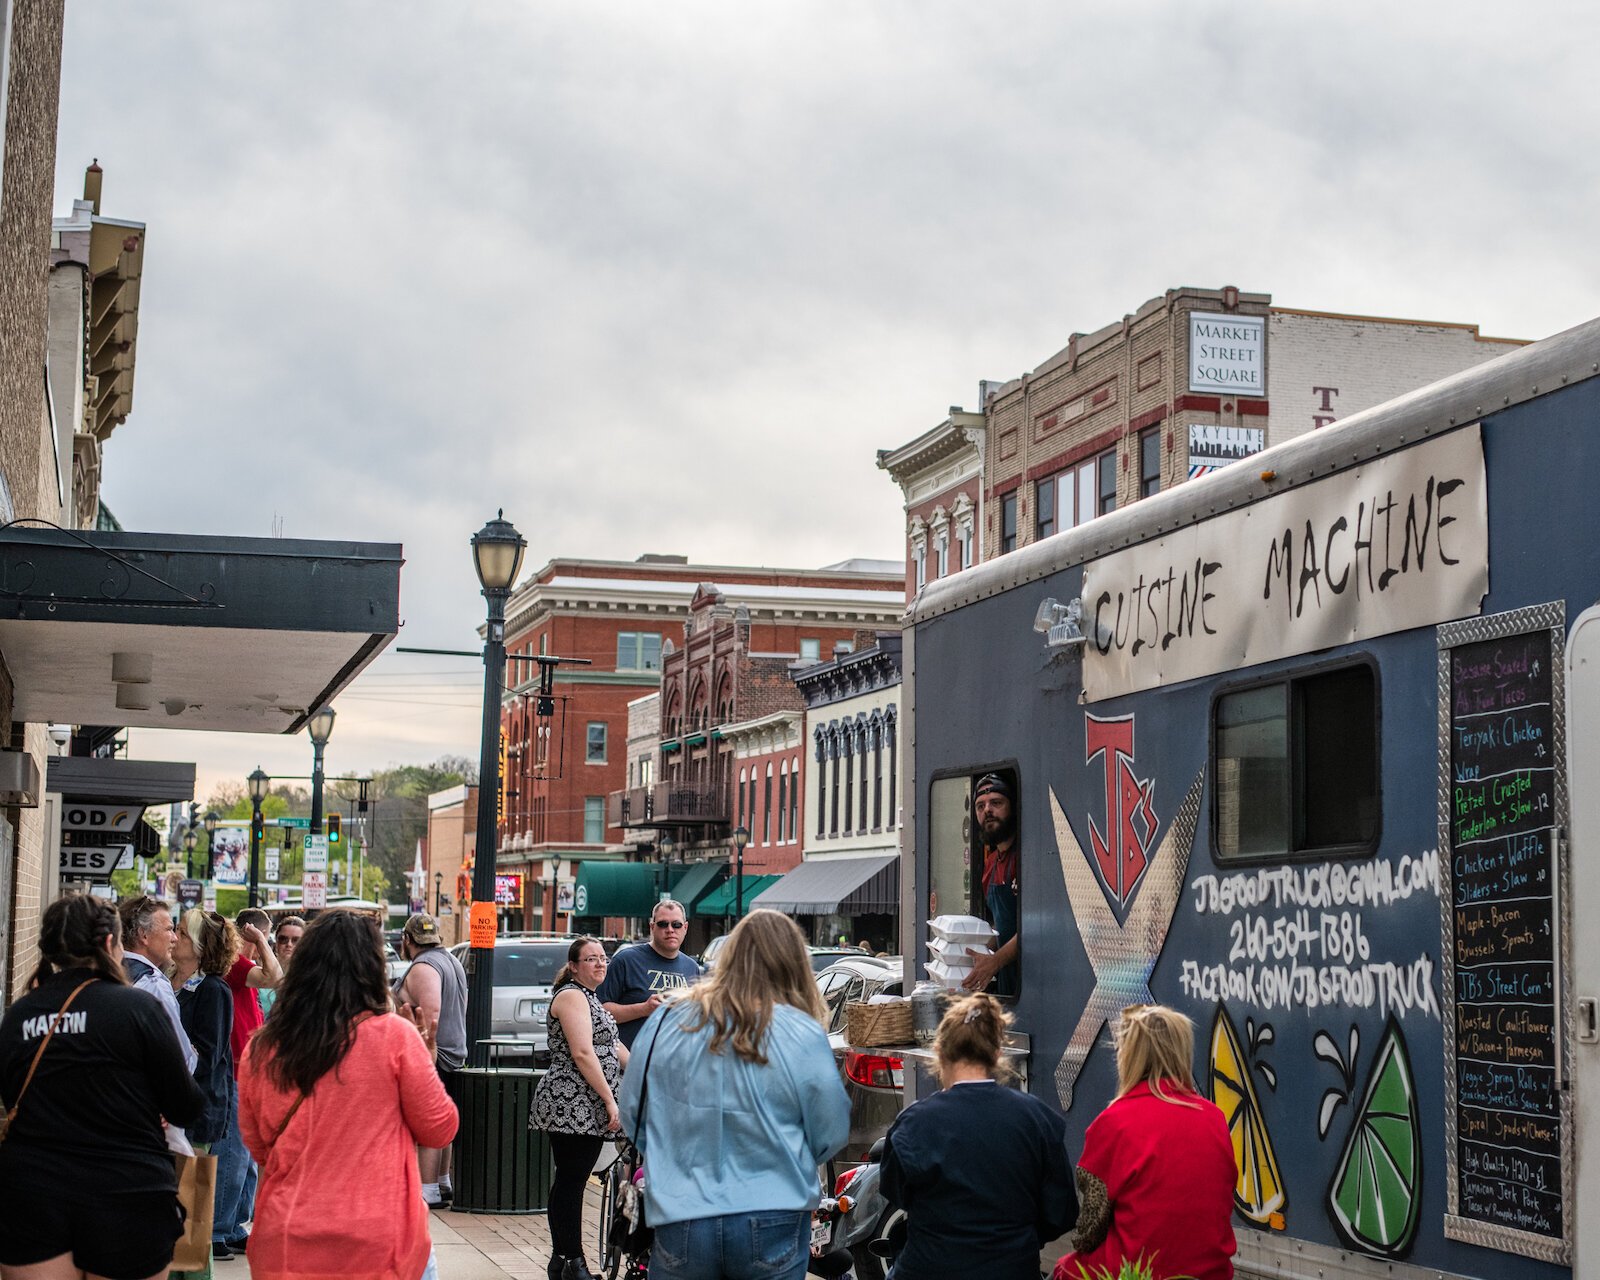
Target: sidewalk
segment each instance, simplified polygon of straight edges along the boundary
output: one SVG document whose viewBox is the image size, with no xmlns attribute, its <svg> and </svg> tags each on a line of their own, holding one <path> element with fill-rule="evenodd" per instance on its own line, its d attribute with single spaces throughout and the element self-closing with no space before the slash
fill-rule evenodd
<svg viewBox="0 0 1600 1280">
<path fill-rule="evenodd" d="M 434 1210 L 429 1217 L 441 1280 L 547 1280 L 546 1268 L 551 1252 L 547 1221 L 543 1213 L 524 1215 L 487 1215 Z M 586 1256 L 591 1268 L 597 1266 L 596 1244 L 599 1216 L 599 1184 L 591 1179 L 586 1189 L 584 1240 Z M 234 1262 L 215 1263 L 216 1280 L 247 1280 L 249 1273 L 245 1257 Z"/>
</svg>

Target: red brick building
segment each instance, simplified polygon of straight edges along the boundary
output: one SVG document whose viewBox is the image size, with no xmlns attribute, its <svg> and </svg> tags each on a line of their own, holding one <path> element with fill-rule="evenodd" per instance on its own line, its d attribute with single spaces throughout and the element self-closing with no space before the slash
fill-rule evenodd
<svg viewBox="0 0 1600 1280">
<path fill-rule="evenodd" d="M 623 878 L 594 871 L 594 864 L 637 860 L 640 851 L 622 843 L 626 804 L 607 797 L 628 795 L 628 704 L 661 686 L 664 655 L 685 642 L 685 624 L 703 582 L 714 581 L 750 605 L 756 646 L 787 677 L 787 663 L 824 657 L 835 639 L 852 635 L 856 627 L 895 626 L 904 605 L 900 562 L 850 561 L 815 571 L 690 565 L 685 557 L 647 556 L 633 562 L 553 559 L 513 591 L 507 610 L 507 691 L 501 719 L 506 742 L 503 816 L 499 834 L 497 870 L 523 875 L 524 903 L 504 919 L 507 928 L 566 928 L 573 918 L 631 920 L 646 901 L 622 892 Z M 540 657 L 587 660 L 554 666 L 549 706 L 540 708 Z"/>
</svg>

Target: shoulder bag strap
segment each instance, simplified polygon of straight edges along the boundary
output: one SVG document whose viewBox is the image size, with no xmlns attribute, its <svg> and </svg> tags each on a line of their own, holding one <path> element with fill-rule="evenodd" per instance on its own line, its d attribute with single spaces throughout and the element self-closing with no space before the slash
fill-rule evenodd
<svg viewBox="0 0 1600 1280">
<path fill-rule="evenodd" d="M 633 1144 L 636 1150 L 640 1145 L 639 1140 L 643 1135 L 645 1123 L 645 1113 L 648 1094 L 648 1072 L 651 1059 L 666 1025 L 666 1017 L 664 1016 L 653 1038 L 645 1059 L 641 1081 L 641 1092 L 636 1132 Z"/>
<path fill-rule="evenodd" d="M 96 979 L 91 977 L 80 984 L 70 993 L 59 1010 L 52 1018 L 46 1034 L 34 1056 L 22 1086 L 5 1116 L 7 1131 L 14 1118 L 21 1100 L 30 1085 L 43 1054 L 59 1023 L 61 1016 L 65 1014 L 77 995 Z M 0 1130 L 0 1139 L 3 1139 L 4 1130 Z"/>
</svg>

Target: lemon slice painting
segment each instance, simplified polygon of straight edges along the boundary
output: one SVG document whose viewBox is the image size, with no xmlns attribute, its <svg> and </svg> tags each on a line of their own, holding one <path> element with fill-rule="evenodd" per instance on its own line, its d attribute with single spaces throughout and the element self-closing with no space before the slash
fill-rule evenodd
<svg viewBox="0 0 1600 1280">
<path fill-rule="evenodd" d="M 1286 1205 L 1286 1195 L 1277 1160 L 1237 1032 L 1224 1005 L 1218 1004 L 1212 1030 L 1210 1054 L 1210 1096 L 1224 1114 L 1232 1141 L 1237 1171 L 1234 1199 L 1236 1209 L 1248 1220 L 1266 1225 Z"/>
<path fill-rule="evenodd" d="M 1378 1050 L 1363 1099 L 1329 1190 L 1328 1207 L 1339 1233 L 1355 1247 L 1391 1258 L 1408 1252 L 1416 1232 L 1420 1204 L 1421 1140 L 1414 1081 L 1405 1042 L 1391 1017 Z"/>
</svg>

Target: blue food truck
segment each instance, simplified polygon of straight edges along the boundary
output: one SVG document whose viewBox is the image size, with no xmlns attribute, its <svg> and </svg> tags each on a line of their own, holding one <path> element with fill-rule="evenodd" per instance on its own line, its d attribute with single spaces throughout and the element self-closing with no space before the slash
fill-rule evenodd
<svg viewBox="0 0 1600 1280">
<path fill-rule="evenodd" d="M 930 917 L 984 911 L 971 796 L 978 778 L 998 772 L 1015 792 L 1020 850 L 1016 1025 L 1029 1043 L 1028 1087 L 1063 1110 L 1074 1142 L 1116 1092 L 1111 1029 L 1124 1006 L 1153 1000 L 1184 1010 L 1196 1024 L 1196 1080 L 1227 1116 L 1239 1172 L 1233 1199 L 1242 1275 L 1530 1280 L 1600 1275 L 1600 397 L 1600 319 L 928 586 L 911 605 L 904 634 L 907 864 L 903 952 L 925 958 Z"/>
</svg>

